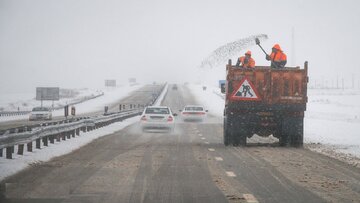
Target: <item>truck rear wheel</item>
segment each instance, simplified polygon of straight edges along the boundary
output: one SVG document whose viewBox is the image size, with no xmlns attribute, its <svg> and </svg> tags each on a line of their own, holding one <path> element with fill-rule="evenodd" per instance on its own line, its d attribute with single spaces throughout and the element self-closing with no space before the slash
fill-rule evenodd
<svg viewBox="0 0 360 203">
<path fill-rule="evenodd" d="M 248 131 L 245 124 L 242 123 L 243 119 L 241 120 L 236 119 L 238 118 L 234 118 L 227 116 L 225 116 L 224 119 L 224 127 L 223 125 L 224 131 L 224 135 L 223 137 L 225 146 L 231 145 L 236 146 L 246 146 L 246 140 Z M 236 126 L 233 124 L 236 123 Z"/>
<path fill-rule="evenodd" d="M 292 121 L 293 126 L 292 129 L 292 134 L 290 138 L 290 145 L 294 147 L 302 147 L 303 145 L 303 118 L 293 118 Z"/>
<path fill-rule="evenodd" d="M 288 137 L 288 133 L 287 128 L 288 128 L 287 123 L 286 121 L 282 121 L 278 130 L 279 136 L 279 145 L 282 146 L 287 146 L 289 143 Z"/>
<path fill-rule="evenodd" d="M 224 121 L 223 130 L 224 128 L 223 137 L 223 141 L 225 146 L 227 146 L 231 144 L 232 142 L 231 124 L 230 123 L 226 117 L 225 116 Z"/>
<path fill-rule="evenodd" d="M 281 135 L 279 139 L 279 142 L 280 146 L 285 146 L 289 145 L 293 147 L 301 147 L 303 144 L 303 118 L 290 117 L 286 117 L 282 119 L 281 130 Z"/>
<path fill-rule="evenodd" d="M 235 146 L 246 146 L 246 138 L 247 138 L 246 134 L 241 133 L 237 133 L 235 137 L 234 147 Z"/>
<path fill-rule="evenodd" d="M 245 126 L 246 125 L 241 125 L 237 126 L 236 134 L 235 132 L 233 139 L 234 139 L 234 146 L 246 146 L 247 130 Z"/>
</svg>

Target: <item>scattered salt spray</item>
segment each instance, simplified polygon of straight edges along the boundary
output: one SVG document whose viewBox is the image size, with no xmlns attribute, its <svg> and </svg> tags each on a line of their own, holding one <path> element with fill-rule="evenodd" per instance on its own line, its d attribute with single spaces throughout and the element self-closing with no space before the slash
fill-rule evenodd
<svg viewBox="0 0 360 203">
<path fill-rule="evenodd" d="M 239 55 L 240 52 L 251 46 L 256 45 L 255 40 L 255 38 L 259 38 L 260 41 L 268 39 L 268 36 L 265 34 L 257 34 L 259 35 L 254 35 L 234 41 L 221 46 L 215 50 L 206 58 L 201 62 L 200 68 L 211 68 L 216 67 L 225 63 L 227 63 L 227 60 Z"/>
</svg>

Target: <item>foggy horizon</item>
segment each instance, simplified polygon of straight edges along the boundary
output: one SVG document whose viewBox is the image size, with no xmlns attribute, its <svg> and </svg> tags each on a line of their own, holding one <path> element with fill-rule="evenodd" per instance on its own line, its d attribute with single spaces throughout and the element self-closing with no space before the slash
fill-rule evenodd
<svg viewBox="0 0 360 203">
<path fill-rule="evenodd" d="M 105 79 L 116 79 L 118 84 L 126 84 L 129 78 L 135 77 L 141 83 L 163 82 L 168 81 L 177 83 L 203 81 L 214 83 L 225 77 L 225 66 L 227 59 L 220 65 L 211 69 L 200 69 L 201 62 L 220 46 L 252 35 L 267 34 L 269 38 L 261 43 L 267 52 L 278 42 L 288 57 L 287 66 L 303 66 L 305 61 L 309 61 L 309 73 L 310 81 L 329 82 L 344 78 L 349 86 L 349 80 L 354 79 L 356 88 L 360 79 L 360 65 L 351 61 L 357 54 L 356 48 L 360 47 L 360 28 L 356 26 L 360 23 L 360 15 L 357 9 L 360 5 L 357 1 L 284 1 L 237 1 L 233 0 L 221 1 L 166 1 L 162 0 L 148 1 L 98 1 L 92 0 L 70 1 L 48 1 L 44 0 L 22 1 L 0 0 L 0 74 L 2 78 L 0 84 L 0 92 L 35 92 L 37 86 L 54 86 L 62 88 L 103 87 Z M 252 52 L 257 65 L 270 65 L 258 46 L 248 47 Z M 247 49 L 236 54 L 242 56 Z M 295 35 L 292 41 L 292 29 Z M 235 56 L 232 60 L 237 61 Z"/>
</svg>

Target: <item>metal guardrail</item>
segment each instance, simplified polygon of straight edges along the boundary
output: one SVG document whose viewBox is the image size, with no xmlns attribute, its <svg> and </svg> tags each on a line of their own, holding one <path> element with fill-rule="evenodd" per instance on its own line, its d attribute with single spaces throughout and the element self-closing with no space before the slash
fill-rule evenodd
<svg viewBox="0 0 360 203">
<path fill-rule="evenodd" d="M 25 115 L 31 112 L 32 111 L 1 111 L 0 113 L 0 117 L 9 116 L 14 116 Z"/>
<path fill-rule="evenodd" d="M 61 124 L 55 125 L 40 126 L 35 128 L 30 131 L 26 131 L 18 133 L 10 134 L 5 134 L 0 137 L 0 148 L 5 148 L 10 147 L 15 145 L 24 144 L 40 138 L 43 138 L 52 135 L 76 130 L 77 129 L 84 128 L 92 130 L 93 128 L 97 128 L 106 122 L 107 125 L 116 121 L 124 120 L 124 117 L 133 116 L 137 115 L 142 111 L 138 109 L 130 111 L 126 112 L 122 112 L 108 116 L 102 116 L 90 118 L 70 120 Z"/>
<path fill-rule="evenodd" d="M 92 117 L 84 117 L 54 122 L 49 122 L 40 124 L 9 129 L 2 131 L 0 135 L 0 157 L 2 157 L 5 148 L 7 159 L 11 159 L 16 145 L 18 150 L 16 154 L 23 155 L 25 146 L 27 144 L 27 152 L 33 152 L 33 144 L 34 140 L 36 149 L 41 149 L 41 141 L 43 142 L 43 146 L 48 146 L 49 142 L 53 144 L 55 141 L 59 142 L 62 140 L 70 139 L 72 137 L 79 136 L 81 132 L 91 131 L 134 116 L 142 114 L 143 108 L 136 108 L 138 109 L 133 109 Z M 158 98 L 166 87 L 166 83 L 157 94 Z M 153 104 L 157 98 L 155 98 L 149 103 Z"/>
<path fill-rule="evenodd" d="M 66 119 L 58 121 L 48 122 L 41 123 L 30 125 L 23 126 L 12 128 L 7 129 L 3 130 L 0 130 L 0 136 L 5 135 L 17 133 L 20 133 L 28 131 L 32 131 L 32 129 L 33 129 L 45 126 L 57 125 L 69 122 L 73 122 L 75 120 L 80 120 L 90 118 L 88 117 L 78 117 L 76 118 L 71 118 L 66 120 Z"/>
<path fill-rule="evenodd" d="M 80 136 L 80 131 L 85 132 L 94 130 L 131 117 L 142 114 L 142 109 L 137 109 L 129 111 L 113 114 L 106 116 L 101 116 L 89 118 L 81 119 L 76 119 L 72 121 L 65 122 L 61 124 L 55 125 L 50 125 L 38 127 L 33 128 L 31 131 L 27 131 L 10 134 L 5 134 L 0 137 L 0 156 L 3 156 L 3 149 L 6 149 L 6 159 L 12 159 L 12 155 L 14 152 L 14 146 L 18 145 L 18 154 L 23 156 L 24 150 L 24 145 L 27 144 L 27 151 L 32 152 L 33 145 L 33 141 L 37 142 L 36 143 L 36 148 L 39 149 L 41 148 L 41 140 L 44 146 L 48 146 L 48 142 L 53 143 L 55 140 L 59 142 L 62 140 L 70 139 L 71 137 Z"/>
</svg>

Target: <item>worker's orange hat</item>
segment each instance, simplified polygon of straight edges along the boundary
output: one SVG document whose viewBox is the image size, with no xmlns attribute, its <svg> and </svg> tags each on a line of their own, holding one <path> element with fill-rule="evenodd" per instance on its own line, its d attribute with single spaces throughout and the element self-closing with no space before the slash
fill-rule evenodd
<svg viewBox="0 0 360 203">
<path fill-rule="evenodd" d="M 280 46 L 278 45 L 280 44 L 275 44 L 273 47 L 274 49 L 281 50 Z"/>
</svg>

